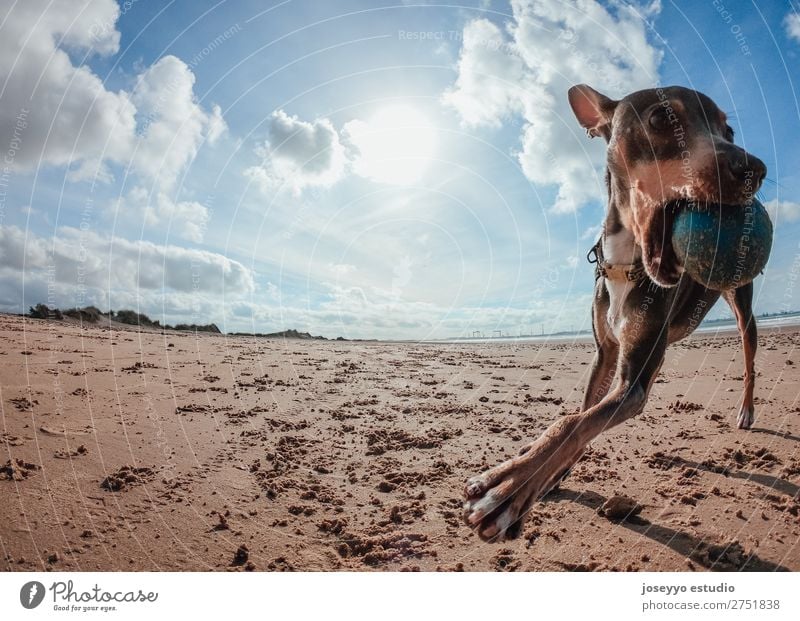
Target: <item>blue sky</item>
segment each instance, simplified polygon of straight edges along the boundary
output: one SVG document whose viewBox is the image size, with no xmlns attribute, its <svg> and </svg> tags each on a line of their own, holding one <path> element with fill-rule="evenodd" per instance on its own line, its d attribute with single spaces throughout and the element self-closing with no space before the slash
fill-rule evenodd
<svg viewBox="0 0 800 621">
<path fill-rule="evenodd" d="M 486 332 L 553 331 L 588 327 L 593 273 L 584 258 L 603 218 L 602 143 L 587 140 L 567 108 L 566 88 L 583 81 L 614 97 L 658 84 L 683 84 L 707 93 L 732 117 L 738 142 L 766 161 L 770 177 L 762 192 L 777 228 L 767 273 L 756 282 L 758 312 L 800 309 L 795 283 L 800 225 L 800 156 L 794 147 L 800 126 L 797 92 L 800 21 L 788 3 L 705 2 L 615 3 L 518 0 L 512 3 L 464 2 L 463 6 L 405 2 L 132 2 L 50 3 L 34 0 L 3 8 L 0 29 L 0 146 L 13 152 L 0 180 L 0 309 L 17 312 L 40 300 L 64 307 L 94 303 L 103 308 L 133 307 L 165 321 L 213 321 L 228 331 L 295 328 L 332 337 L 431 338 Z M 730 314 L 721 303 L 714 316 Z"/>
</svg>

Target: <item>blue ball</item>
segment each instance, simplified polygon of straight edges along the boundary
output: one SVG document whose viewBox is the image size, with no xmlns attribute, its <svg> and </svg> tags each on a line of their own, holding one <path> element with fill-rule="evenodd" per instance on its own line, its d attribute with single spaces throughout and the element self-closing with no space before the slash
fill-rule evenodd
<svg viewBox="0 0 800 621">
<path fill-rule="evenodd" d="M 672 244 L 677 257 L 690 277 L 708 288 L 721 291 L 738 288 L 752 281 L 765 268 L 772 247 L 773 227 L 766 210 L 759 201 L 753 200 L 750 205 L 723 205 L 717 204 L 701 205 L 685 203 L 674 218 Z"/>
</svg>

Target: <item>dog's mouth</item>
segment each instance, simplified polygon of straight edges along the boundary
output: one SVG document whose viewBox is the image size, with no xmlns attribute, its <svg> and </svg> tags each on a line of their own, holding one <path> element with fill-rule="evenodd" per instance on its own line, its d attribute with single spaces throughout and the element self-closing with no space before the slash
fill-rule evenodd
<svg viewBox="0 0 800 621">
<path fill-rule="evenodd" d="M 644 267 L 651 279 L 661 286 L 670 287 L 677 284 L 681 276 L 683 269 L 673 247 L 672 238 L 674 220 L 679 211 L 686 208 L 686 202 L 676 200 L 667 203 L 654 211 L 644 237 L 642 250 Z"/>
</svg>

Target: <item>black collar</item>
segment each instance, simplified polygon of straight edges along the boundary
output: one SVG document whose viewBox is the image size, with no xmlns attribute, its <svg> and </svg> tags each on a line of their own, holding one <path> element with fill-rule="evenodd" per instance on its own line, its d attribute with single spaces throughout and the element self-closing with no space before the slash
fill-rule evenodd
<svg viewBox="0 0 800 621">
<path fill-rule="evenodd" d="M 612 264 L 607 262 L 604 257 L 602 248 L 603 244 L 603 236 L 601 236 L 595 245 L 591 248 L 587 254 L 587 262 L 595 264 L 595 279 L 602 277 L 607 280 L 631 282 L 637 282 L 647 275 L 640 259 L 633 263 L 627 264 Z"/>
</svg>

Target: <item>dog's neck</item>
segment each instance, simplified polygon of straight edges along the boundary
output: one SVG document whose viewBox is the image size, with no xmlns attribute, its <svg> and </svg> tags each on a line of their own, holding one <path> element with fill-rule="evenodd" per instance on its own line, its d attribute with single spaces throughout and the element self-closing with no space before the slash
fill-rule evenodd
<svg viewBox="0 0 800 621">
<path fill-rule="evenodd" d="M 608 203 L 603 227 L 602 240 L 602 249 L 605 260 L 608 264 L 621 265 L 633 264 L 641 259 L 642 253 L 641 248 L 636 241 L 633 232 L 627 227 L 623 213 L 630 213 L 628 189 L 607 170 L 606 175 L 606 180 L 608 187 Z"/>
<path fill-rule="evenodd" d="M 634 234 L 627 224 L 625 214 L 630 214 L 629 197 L 623 183 L 616 182 L 611 174 L 607 171 L 606 176 L 609 198 L 601 240 L 603 257 L 606 265 L 629 266 L 640 261 L 642 254 L 641 248 L 636 241 Z M 620 337 L 621 322 L 624 318 L 623 307 L 625 299 L 636 283 L 631 281 L 615 279 L 605 279 L 605 285 L 610 300 L 607 316 L 610 327 L 616 338 Z"/>
</svg>

